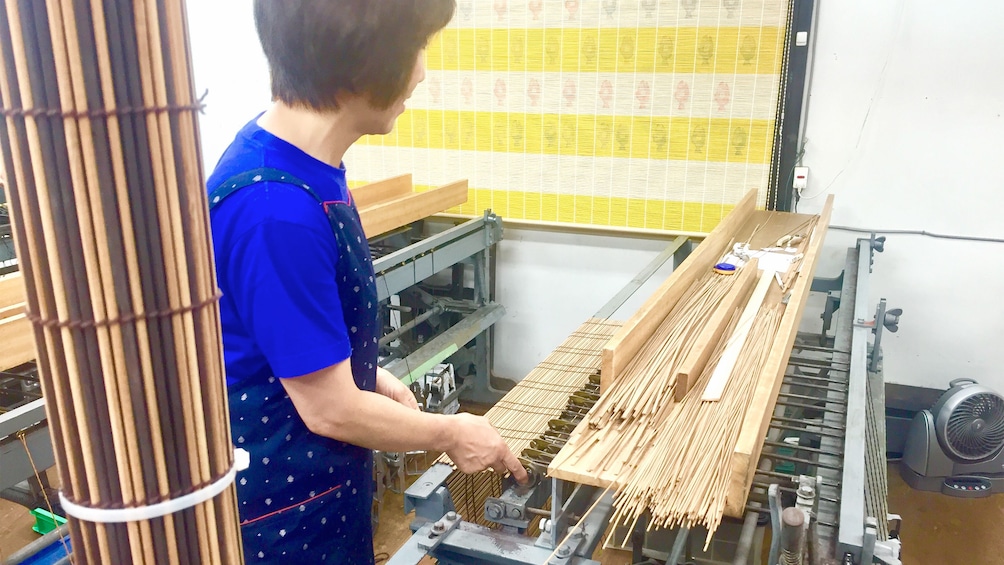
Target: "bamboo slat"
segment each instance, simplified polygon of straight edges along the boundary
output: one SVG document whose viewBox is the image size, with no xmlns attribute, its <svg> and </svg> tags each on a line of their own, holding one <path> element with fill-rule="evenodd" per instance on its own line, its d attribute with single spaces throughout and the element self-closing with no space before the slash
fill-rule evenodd
<svg viewBox="0 0 1004 565">
<path fill-rule="evenodd" d="M 195 112 L 200 108 L 193 92 L 185 7 L 182 0 L 8 0 L 0 14 L 0 96 L 3 108 L 0 136 L 13 231 L 23 280 L 26 318 L 31 321 L 50 430 L 65 498 L 97 509 L 145 506 L 198 490 L 227 474 L 233 463 L 223 370 L 217 292 Z M 194 507 L 151 520 L 104 524 L 69 518 L 76 563 L 237 563 L 242 559 L 234 488 Z"/>
<path fill-rule="evenodd" d="M 594 318 L 586 321 L 558 346 L 495 405 L 485 415 L 503 438 L 513 453 L 519 455 L 549 428 L 549 422 L 559 417 L 569 401 L 569 396 L 582 388 L 599 369 L 602 347 L 620 326 L 620 322 L 611 321 Z M 484 502 L 487 497 L 501 495 L 501 477 L 490 471 L 469 475 L 454 470 L 447 483 L 458 510 L 465 518 L 487 526 L 492 525 L 483 520 Z M 437 462 L 452 464 L 448 456 L 444 454 Z"/>
</svg>

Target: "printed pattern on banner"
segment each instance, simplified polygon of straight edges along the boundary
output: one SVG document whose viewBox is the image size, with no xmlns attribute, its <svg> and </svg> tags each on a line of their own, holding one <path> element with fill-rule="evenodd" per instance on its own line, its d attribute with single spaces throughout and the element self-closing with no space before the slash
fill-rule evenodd
<svg viewBox="0 0 1004 565">
<path fill-rule="evenodd" d="M 762 205 L 767 195 L 789 0 L 459 0 L 454 20 L 431 43 L 426 52 L 427 73 L 390 135 L 365 137 L 350 150 L 346 160 L 352 186 L 411 172 L 420 190 L 467 178 L 472 186 L 468 203 L 450 211 L 475 216 L 490 208 L 504 218 L 674 231 L 709 232 L 748 190 L 758 189 Z"/>
</svg>

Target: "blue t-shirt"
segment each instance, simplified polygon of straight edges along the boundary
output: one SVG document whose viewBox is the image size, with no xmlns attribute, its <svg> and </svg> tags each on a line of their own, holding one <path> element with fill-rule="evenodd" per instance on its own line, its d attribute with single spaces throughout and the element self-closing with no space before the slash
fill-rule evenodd
<svg viewBox="0 0 1004 565">
<path fill-rule="evenodd" d="M 241 189 L 221 202 L 211 213 L 211 227 L 219 285 L 223 295 L 220 304 L 227 386 L 249 379 L 302 376 L 349 359 L 351 350 L 336 283 L 337 244 L 322 205 L 304 189 L 285 183 L 263 182 Z M 337 168 L 316 159 L 257 125 L 257 117 L 241 130 L 221 158 L 207 183 L 210 192 L 232 176 L 264 166 L 285 171 L 305 181 L 325 201 L 347 201 L 349 197 L 344 168 Z"/>
</svg>

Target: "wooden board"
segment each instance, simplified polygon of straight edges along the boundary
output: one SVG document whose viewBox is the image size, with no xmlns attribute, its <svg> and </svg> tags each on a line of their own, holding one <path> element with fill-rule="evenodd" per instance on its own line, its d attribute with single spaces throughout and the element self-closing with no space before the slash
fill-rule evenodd
<svg viewBox="0 0 1004 565">
<path fill-rule="evenodd" d="M 702 401 L 716 401 L 720 400 L 728 380 L 731 376 L 740 352 L 749 338 L 749 333 L 752 327 L 754 319 L 757 315 L 771 286 L 774 282 L 774 275 L 765 271 L 761 271 L 757 285 L 750 296 L 746 304 L 735 330 L 729 339 L 726 348 L 714 369 L 711 379 L 707 384 L 702 395 Z"/>
<path fill-rule="evenodd" d="M 405 174 L 364 185 L 350 190 L 354 203 L 358 209 L 368 208 L 377 204 L 402 197 L 412 192 L 412 174 Z"/>
<path fill-rule="evenodd" d="M 0 369 L 6 370 L 20 365 L 35 359 L 37 355 L 34 340 L 34 335 L 30 322 L 23 313 L 0 320 Z"/>
<path fill-rule="evenodd" d="M 833 196 L 829 195 L 811 236 L 801 266 L 800 273 L 794 284 L 767 361 L 763 367 L 757 387 L 746 414 L 732 458 L 730 482 L 726 500 L 725 514 L 737 518 L 743 515 L 747 497 L 753 479 L 765 436 L 800 322 L 803 310 L 810 291 L 812 280 L 830 220 L 833 204 Z"/>
<path fill-rule="evenodd" d="M 364 208 L 358 208 L 366 238 L 371 238 L 467 202 L 468 195 L 468 180 L 464 180 L 423 192 L 409 192 L 374 203 Z"/>
<path fill-rule="evenodd" d="M 747 223 L 755 210 L 757 191 L 752 189 L 722 221 L 622 327 L 603 350 L 601 378 L 601 390 L 606 390 L 651 336 L 660 323 L 672 309 L 690 285 L 718 261 L 738 230 Z"/>
<path fill-rule="evenodd" d="M 25 302 L 25 297 L 24 282 L 20 272 L 16 272 L 0 277 L 0 308 L 4 308 Z"/>
</svg>

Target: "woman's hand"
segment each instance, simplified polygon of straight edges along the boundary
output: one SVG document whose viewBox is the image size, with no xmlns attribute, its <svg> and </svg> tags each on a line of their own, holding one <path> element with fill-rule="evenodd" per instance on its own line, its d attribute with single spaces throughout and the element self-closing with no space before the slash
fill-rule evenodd
<svg viewBox="0 0 1004 565">
<path fill-rule="evenodd" d="M 376 392 L 393 400 L 409 408 L 418 410 L 419 406 L 413 392 L 396 377 L 384 368 L 378 366 L 376 372 Z"/>
</svg>

